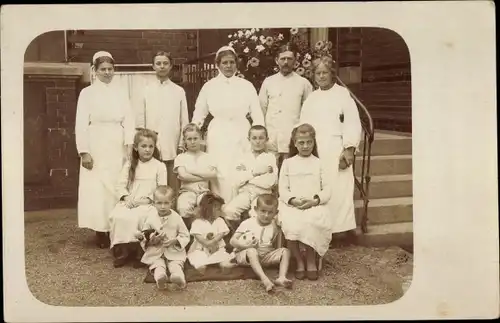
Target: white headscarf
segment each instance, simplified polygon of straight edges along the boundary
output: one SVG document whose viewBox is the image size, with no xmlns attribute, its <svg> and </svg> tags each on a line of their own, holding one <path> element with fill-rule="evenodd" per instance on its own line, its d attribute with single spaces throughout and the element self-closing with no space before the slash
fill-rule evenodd
<svg viewBox="0 0 500 323">
<path fill-rule="evenodd" d="M 236 57 L 238 56 L 236 53 L 236 52 L 233 47 L 229 46 L 221 46 L 223 47 L 219 48 L 215 55 L 216 59 L 217 59 L 220 53 L 224 51 L 231 51 Z M 218 65 L 217 68 L 217 69 L 219 72 L 218 76 L 220 77 L 224 77 L 226 79 L 231 79 L 234 77 L 236 77 L 237 71 L 230 77 L 229 78 L 224 75 Z"/>
</svg>

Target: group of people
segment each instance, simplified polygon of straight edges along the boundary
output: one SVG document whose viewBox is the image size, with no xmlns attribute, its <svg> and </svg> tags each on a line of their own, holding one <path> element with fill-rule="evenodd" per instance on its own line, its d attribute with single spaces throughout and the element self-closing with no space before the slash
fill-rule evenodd
<svg viewBox="0 0 500 323">
<path fill-rule="evenodd" d="M 184 266 L 187 261 L 202 274 L 206 267 L 218 264 L 224 271 L 238 265 L 251 266 L 269 292 L 276 286 L 292 287 L 287 275 L 290 259 L 295 259 L 295 278 L 318 280 L 318 261 L 328 250 L 333 233 L 349 231 L 356 227 L 353 196 L 354 184 L 352 165 L 361 136 L 361 125 L 357 108 L 347 89 L 337 84 L 334 62 L 328 55 L 314 60 L 312 66 L 314 79 L 318 89 L 314 91 L 310 82 L 293 71 L 297 53 L 291 44 L 279 48 L 276 58 L 279 72 L 265 79 L 259 93 L 249 81 L 236 76 L 237 56 L 232 47 L 224 46 L 217 51 L 215 60 L 220 74 L 204 84 L 196 100 L 193 118 L 189 120 L 184 88 L 168 79 L 173 61 L 168 52 L 157 52 L 152 61 L 157 78 L 144 89 L 141 117 L 137 120 L 126 90 L 113 83 L 114 61 L 110 53 L 101 51 L 94 55 L 92 63 L 97 81 L 82 90 L 78 99 L 75 132 L 77 149 L 81 159 L 78 207 L 78 226 L 96 231 L 96 241 L 99 248 L 112 248 L 115 268 L 131 262 L 135 267 L 148 266 L 159 288 L 164 289 L 168 280 L 185 288 Z M 262 267 L 279 264 L 279 275 L 274 281 L 265 275 Z M 213 115 L 205 135 L 201 129 L 208 114 Z M 283 247 L 279 242 L 281 233 L 287 241 Z M 202 149 L 202 140 L 206 140 L 206 150 Z"/>
</svg>

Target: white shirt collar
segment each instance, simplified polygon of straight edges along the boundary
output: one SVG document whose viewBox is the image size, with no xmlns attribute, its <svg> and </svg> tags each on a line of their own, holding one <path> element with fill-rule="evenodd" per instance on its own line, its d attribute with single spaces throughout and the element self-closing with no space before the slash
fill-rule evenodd
<svg viewBox="0 0 500 323">
<path fill-rule="evenodd" d="M 164 81 L 163 82 L 158 78 L 155 79 L 155 84 L 160 85 L 160 86 L 163 85 L 169 85 L 171 83 L 171 79 L 169 78 L 168 78 Z"/>
<path fill-rule="evenodd" d="M 288 79 L 294 77 L 295 77 L 296 73 L 297 72 L 293 71 L 287 75 L 286 76 L 284 75 L 279 71 L 277 74 L 278 74 L 280 78 L 284 79 Z"/>
<path fill-rule="evenodd" d="M 99 87 L 103 87 L 108 88 L 112 86 L 113 82 L 112 80 L 110 83 L 105 83 L 100 80 L 96 76 L 94 84 Z"/>
<path fill-rule="evenodd" d="M 228 78 L 219 70 L 219 72 L 216 78 L 221 81 L 227 84 L 230 84 L 236 81 L 237 81 L 238 76 L 237 78 L 236 73 L 232 76 Z"/>
<path fill-rule="evenodd" d="M 338 83 L 335 83 L 331 88 L 327 90 L 322 90 L 319 86 L 318 89 L 321 93 L 322 92 L 327 92 L 332 91 L 338 88 L 339 87 Z"/>
</svg>

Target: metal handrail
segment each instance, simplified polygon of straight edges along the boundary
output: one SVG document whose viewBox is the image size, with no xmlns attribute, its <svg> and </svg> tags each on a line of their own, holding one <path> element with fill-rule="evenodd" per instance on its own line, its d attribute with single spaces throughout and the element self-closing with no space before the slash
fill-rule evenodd
<svg viewBox="0 0 500 323">
<path fill-rule="evenodd" d="M 353 164 L 353 169 L 355 184 L 358 189 L 363 200 L 363 211 L 361 221 L 361 229 L 363 233 L 367 232 L 368 213 L 369 193 L 369 186 L 371 179 L 370 172 L 371 152 L 372 144 L 374 140 L 374 124 L 373 119 L 366 106 L 361 101 L 337 75 L 337 82 L 348 90 L 351 96 L 356 103 L 361 115 L 361 123 L 364 134 L 364 143 L 362 152 L 361 175 L 361 180 L 358 180 L 355 173 L 355 160 Z M 356 153 L 354 157 L 356 160 Z M 368 121 L 363 122 L 364 120 Z"/>
</svg>

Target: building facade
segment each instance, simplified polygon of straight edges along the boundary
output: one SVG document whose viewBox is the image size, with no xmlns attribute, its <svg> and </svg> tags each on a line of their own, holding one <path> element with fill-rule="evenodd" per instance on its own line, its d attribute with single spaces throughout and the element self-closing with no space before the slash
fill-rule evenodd
<svg viewBox="0 0 500 323">
<path fill-rule="evenodd" d="M 90 84 L 90 63 L 93 54 L 101 49 L 111 52 L 118 64 L 117 71 L 130 74 L 150 72 L 153 52 L 164 50 L 170 51 L 174 59 L 173 80 L 184 87 L 181 64 L 214 52 L 223 44 L 227 43 L 227 35 L 235 30 L 98 30 L 54 31 L 40 35 L 29 45 L 25 54 L 24 81 L 24 164 L 25 210 L 62 207 L 76 207 L 79 162 L 74 139 L 74 124 L 77 100 L 80 90 Z M 333 43 L 340 76 L 353 92 L 357 95 L 370 111 L 377 129 L 382 129 L 411 132 L 411 85 L 410 56 L 404 40 L 393 31 L 379 28 L 316 28 L 312 29 L 301 29 L 302 34 L 312 44 L 319 40 L 329 39 Z M 192 99 L 189 108 L 191 113 L 194 108 Z"/>
</svg>

